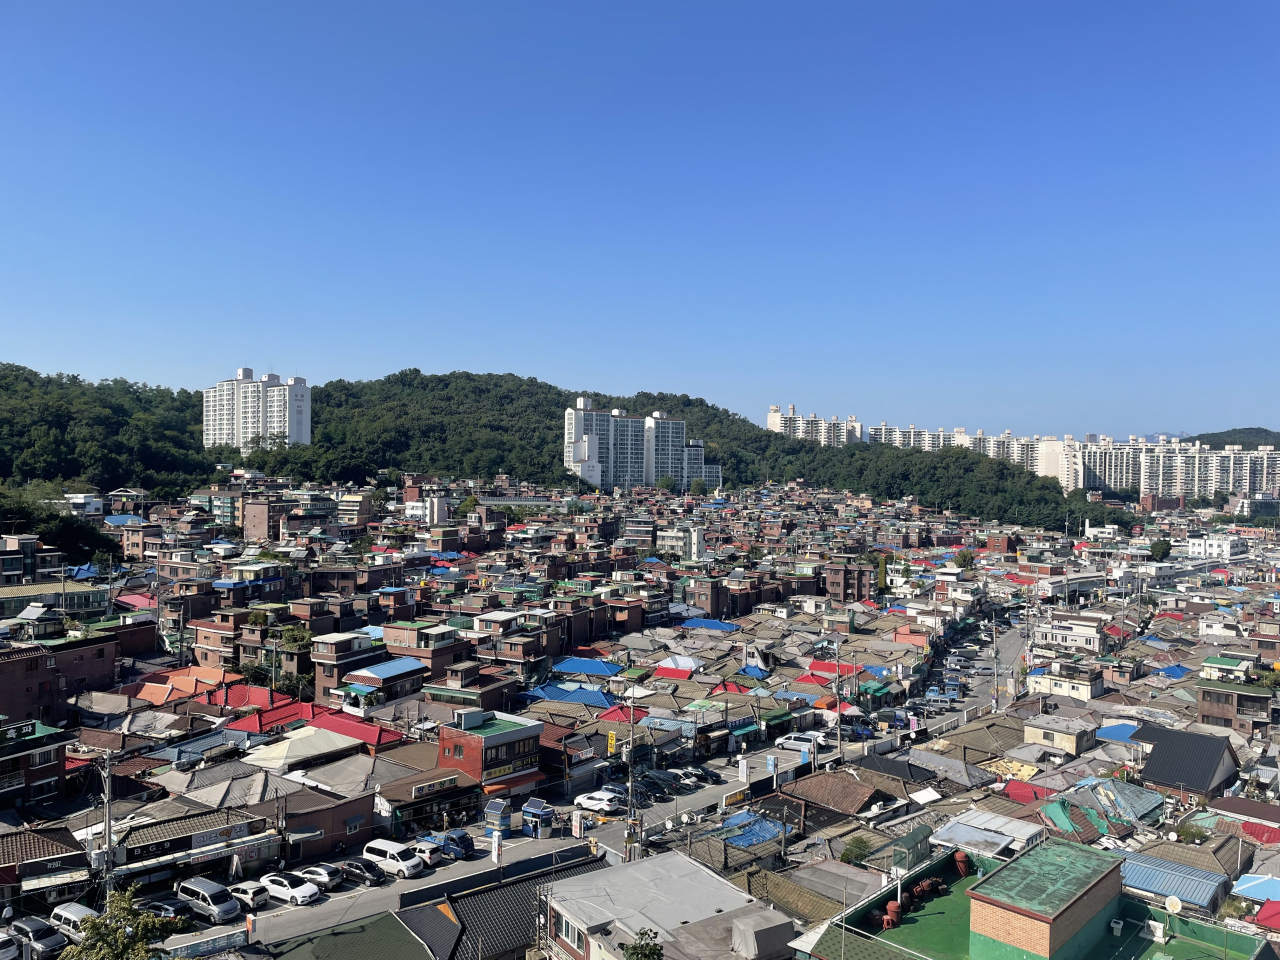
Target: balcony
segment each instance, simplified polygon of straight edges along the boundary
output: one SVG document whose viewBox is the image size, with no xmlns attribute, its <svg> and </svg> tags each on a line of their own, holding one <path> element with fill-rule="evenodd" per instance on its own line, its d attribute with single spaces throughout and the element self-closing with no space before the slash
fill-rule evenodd
<svg viewBox="0 0 1280 960">
<path fill-rule="evenodd" d="M 25 774 L 21 771 L 15 773 L 0 775 L 0 793 L 23 788 L 25 785 Z"/>
</svg>

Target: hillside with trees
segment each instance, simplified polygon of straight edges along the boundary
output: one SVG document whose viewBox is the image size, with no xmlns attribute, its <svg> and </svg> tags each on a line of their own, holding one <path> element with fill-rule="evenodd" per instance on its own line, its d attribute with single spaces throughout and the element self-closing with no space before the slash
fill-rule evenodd
<svg viewBox="0 0 1280 960">
<path fill-rule="evenodd" d="M 204 450 L 201 437 L 202 394 L 116 380 L 95 383 L 65 374 L 46 376 L 16 365 L 0 365 L 0 479 L 12 490 L 31 481 L 85 482 L 105 491 L 124 485 L 144 486 L 162 497 L 177 497 L 209 481 L 217 463 L 241 464 L 304 481 L 362 482 L 382 468 L 487 478 L 499 473 L 551 485 L 568 483 L 561 463 L 563 411 L 579 393 L 510 374 L 424 374 L 412 368 L 372 381 L 334 381 L 313 389 L 313 444 L 256 451 L 245 457 L 228 448 Z M 1096 522 L 1133 523 L 1133 515 L 1086 502 L 1078 492 L 1066 499 L 1055 479 L 1039 477 L 1015 465 L 956 448 L 931 453 L 863 443 L 836 450 L 770 433 L 738 414 L 686 394 L 643 393 L 623 398 L 587 392 L 596 406 L 644 413 L 661 410 L 687 421 L 687 436 L 706 440 L 708 461 L 721 463 L 727 486 L 803 478 L 819 486 L 853 490 L 888 500 L 914 494 L 923 504 L 975 516 L 1062 529 L 1069 516 L 1073 530 L 1086 518 Z"/>
<path fill-rule="evenodd" d="M 1254 450 L 1261 446 L 1272 446 L 1280 448 L 1280 432 L 1260 427 L 1243 427 L 1217 432 L 1201 434 L 1183 439 L 1179 442 L 1188 443 L 1199 442 L 1220 450 L 1227 445 L 1240 445 L 1247 450 Z"/>
</svg>

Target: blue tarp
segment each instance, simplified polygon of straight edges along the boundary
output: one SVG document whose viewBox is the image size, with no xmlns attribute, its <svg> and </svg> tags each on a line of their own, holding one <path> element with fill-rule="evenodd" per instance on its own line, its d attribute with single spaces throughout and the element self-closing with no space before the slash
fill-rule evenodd
<svg viewBox="0 0 1280 960">
<path fill-rule="evenodd" d="M 738 671 L 739 674 L 759 680 L 767 679 L 771 675 L 761 667 L 755 665 L 751 665 L 745 667 Z"/>
<path fill-rule="evenodd" d="M 712 834 L 721 837 L 727 845 L 742 848 L 747 848 L 779 838 L 784 830 L 782 823 L 749 811 L 744 811 L 728 817 L 720 828 Z M 796 826 L 788 823 L 785 828 L 788 836 L 794 833 Z"/>
<path fill-rule="evenodd" d="M 626 670 L 622 665 L 603 660 L 581 657 L 564 657 L 554 663 L 554 670 L 560 673 L 610 677 Z"/>
<path fill-rule="evenodd" d="M 1152 674 L 1160 674 L 1174 680 L 1180 680 L 1188 674 L 1192 672 L 1189 668 L 1176 664 L 1155 669 Z"/>
<path fill-rule="evenodd" d="M 867 665 L 862 668 L 882 680 L 893 672 L 887 666 Z"/>
<path fill-rule="evenodd" d="M 684 621 L 683 626 L 694 628 L 700 628 L 728 632 L 735 631 L 739 629 L 737 625 L 719 620 L 700 618 L 694 618 Z"/>
<path fill-rule="evenodd" d="M 1048 667 L 1038 667 L 1028 671 L 1027 676 L 1036 676 L 1043 675 L 1048 672 Z"/>
</svg>

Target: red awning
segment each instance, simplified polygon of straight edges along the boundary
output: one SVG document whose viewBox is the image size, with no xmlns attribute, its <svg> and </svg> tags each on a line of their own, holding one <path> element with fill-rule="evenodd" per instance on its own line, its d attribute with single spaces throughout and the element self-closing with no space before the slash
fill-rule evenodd
<svg viewBox="0 0 1280 960">
<path fill-rule="evenodd" d="M 486 796 L 504 793 L 516 788 L 541 781 L 547 777 L 540 771 L 534 770 L 514 776 L 483 786 L 483 792 Z"/>
</svg>

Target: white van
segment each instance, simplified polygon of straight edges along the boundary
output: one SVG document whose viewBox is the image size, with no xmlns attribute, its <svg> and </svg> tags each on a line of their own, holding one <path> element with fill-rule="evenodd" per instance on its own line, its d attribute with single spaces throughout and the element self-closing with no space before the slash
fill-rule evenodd
<svg viewBox="0 0 1280 960">
<path fill-rule="evenodd" d="M 363 851 L 364 858 L 371 860 L 389 874 L 397 876 L 403 879 L 415 876 L 423 871 L 424 864 L 421 858 L 409 847 L 404 844 L 389 840 L 374 840 L 366 844 Z"/>
<path fill-rule="evenodd" d="M 67 903 L 59 906 L 53 910 L 49 921 L 51 925 L 61 932 L 75 944 L 80 944 L 84 938 L 82 925 L 86 920 L 101 917 L 97 911 L 77 903 Z"/>
<path fill-rule="evenodd" d="M 441 862 L 443 854 L 440 845 L 426 839 L 418 839 L 411 844 L 410 848 L 422 861 L 426 867 L 435 867 Z"/>
</svg>

